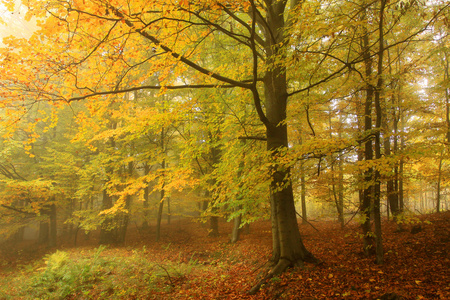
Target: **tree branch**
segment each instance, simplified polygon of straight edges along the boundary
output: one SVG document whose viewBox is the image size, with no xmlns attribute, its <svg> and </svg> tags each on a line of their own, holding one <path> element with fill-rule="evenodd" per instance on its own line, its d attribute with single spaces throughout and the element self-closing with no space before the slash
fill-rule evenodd
<svg viewBox="0 0 450 300">
<path fill-rule="evenodd" d="M 31 213 L 26 211 L 9 206 L 2 204 L 0 204 L 1 207 L 17 212 L 28 215 L 36 216 L 36 214 L 35 213 Z"/>
<path fill-rule="evenodd" d="M 161 41 L 154 36 L 145 31 L 145 27 L 143 28 L 136 28 L 134 24 L 130 20 L 126 19 L 124 14 L 122 13 L 116 8 L 110 5 L 109 7 L 117 17 L 121 18 L 127 26 L 131 28 L 136 32 L 143 37 L 147 39 L 167 53 L 176 59 L 182 62 L 197 71 L 203 74 L 211 77 L 217 80 L 228 84 L 233 86 L 251 89 L 251 84 L 245 83 L 241 81 L 237 81 L 227 77 L 221 75 L 211 71 L 197 64 L 180 54 L 174 51 L 168 47 L 161 43 Z"/>
</svg>

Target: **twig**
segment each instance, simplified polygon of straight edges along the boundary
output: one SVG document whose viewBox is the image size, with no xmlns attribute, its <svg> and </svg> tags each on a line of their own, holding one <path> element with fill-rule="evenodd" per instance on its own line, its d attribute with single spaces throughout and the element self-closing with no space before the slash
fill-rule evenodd
<svg viewBox="0 0 450 300">
<path fill-rule="evenodd" d="M 296 211 L 296 214 L 312 227 L 318 232 L 321 232 L 307 220 L 304 218 Z"/>
<path fill-rule="evenodd" d="M 360 208 L 359 206 L 357 210 L 353 215 L 347 222 L 344 226 L 345 228 L 349 223 L 355 216 L 358 212 L 359 212 Z"/>
<path fill-rule="evenodd" d="M 163 269 L 166 273 L 169 280 L 172 286 L 174 287 L 175 285 L 173 282 L 171 277 L 166 268 L 165 269 L 162 265 L 158 264 L 155 264 L 158 266 Z"/>
</svg>

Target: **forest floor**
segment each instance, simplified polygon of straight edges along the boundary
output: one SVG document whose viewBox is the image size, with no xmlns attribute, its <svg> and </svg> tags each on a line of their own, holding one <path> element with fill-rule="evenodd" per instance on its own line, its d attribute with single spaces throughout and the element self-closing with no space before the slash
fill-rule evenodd
<svg viewBox="0 0 450 300">
<path fill-rule="evenodd" d="M 322 263 L 315 265 L 308 264 L 302 269 L 290 269 L 281 276 L 273 278 L 254 296 L 246 293 L 256 282 L 266 269 L 271 253 L 270 222 L 263 221 L 252 224 L 249 233 L 241 235 L 241 240 L 235 244 L 228 243 L 232 224 L 221 221 L 219 237 L 208 237 L 207 226 L 184 219 L 173 220 L 170 224 L 163 224 L 161 241 L 154 242 L 154 232 L 141 233 L 136 227 L 130 229 L 125 246 L 97 247 L 95 235 L 88 240 L 80 236 L 77 248 L 66 241 L 57 249 L 45 249 L 32 245 L 1 245 L 0 250 L 0 299 L 379 299 L 383 294 L 388 299 L 450 299 L 450 259 L 448 255 L 450 236 L 450 211 L 441 214 L 421 215 L 404 225 L 405 231 L 396 232 L 396 224 L 385 221 L 383 226 L 385 261 L 384 265 L 376 265 L 373 258 L 364 258 L 361 249 L 360 229 L 358 223 L 351 223 L 342 229 L 333 221 L 311 221 L 311 225 L 299 225 L 306 246 Z"/>
</svg>

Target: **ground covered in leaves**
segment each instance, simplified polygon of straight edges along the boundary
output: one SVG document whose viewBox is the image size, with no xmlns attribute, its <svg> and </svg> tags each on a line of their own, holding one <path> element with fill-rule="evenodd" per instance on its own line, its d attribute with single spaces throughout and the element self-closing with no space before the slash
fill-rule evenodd
<svg viewBox="0 0 450 300">
<path fill-rule="evenodd" d="M 154 242 L 154 231 L 143 232 L 131 227 L 125 246 L 98 247 L 94 234 L 89 240 L 79 236 L 78 247 L 73 247 L 72 242 L 66 241 L 57 249 L 48 250 L 29 244 L 23 244 L 14 246 L 3 244 L 0 249 L 0 299 L 305 299 L 380 299 L 384 294 L 385 299 L 450 299 L 450 282 L 448 249 L 450 237 L 450 212 L 410 218 L 404 226 L 405 231 L 397 232 L 395 223 L 384 221 L 384 236 L 385 264 L 381 266 L 375 264 L 373 259 L 363 257 L 361 249 L 360 230 L 357 223 L 350 223 L 343 230 L 334 221 L 311 221 L 311 225 L 300 225 L 305 245 L 322 263 L 315 265 L 306 265 L 304 269 L 291 269 L 279 277 L 271 279 L 258 294 L 251 296 L 245 293 L 257 282 L 257 278 L 264 275 L 271 252 L 270 222 L 260 222 L 251 225 L 250 232 L 242 235 L 242 239 L 236 244 L 228 244 L 231 223 L 221 222 L 220 237 L 207 237 L 208 231 L 204 224 L 196 223 L 186 219 L 173 220 L 170 225 L 164 224 L 162 241 Z"/>
</svg>

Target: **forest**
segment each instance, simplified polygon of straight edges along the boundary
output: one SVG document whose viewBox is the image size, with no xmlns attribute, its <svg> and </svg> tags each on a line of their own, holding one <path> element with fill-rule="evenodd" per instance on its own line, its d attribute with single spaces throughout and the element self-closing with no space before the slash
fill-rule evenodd
<svg viewBox="0 0 450 300">
<path fill-rule="evenodd" d="M 2 0 L 0 6 L 0 181 L 0 299 L 444 299 L 450 298 L 448 266 L 450 161 L 450 2 L 443 0 L 192 0 Z"/>
</svg>

